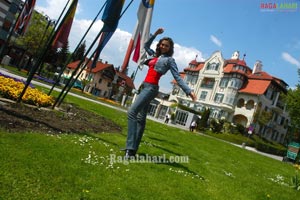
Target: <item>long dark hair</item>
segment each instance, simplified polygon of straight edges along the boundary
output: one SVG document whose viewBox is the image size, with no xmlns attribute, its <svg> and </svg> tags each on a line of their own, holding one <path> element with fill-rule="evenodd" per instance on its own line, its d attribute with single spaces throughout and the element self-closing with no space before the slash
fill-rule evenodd
<svg viewBox="0 0 300 200">
<path fill-rule="evenodd" d="M 174 51 L 174 43 L 172 39 L 168 37 L 163 37 L 165 38 L 160 39 L 156 47 L 156 57 L 159 57 L 161 55 L 160 46 L 162 42 L 163 41 L 165 40 L 169 42 L 170 46 L 169 51 L 166 53 L 164 54 L 171 57 L 173 55 Z"/>
</svg>

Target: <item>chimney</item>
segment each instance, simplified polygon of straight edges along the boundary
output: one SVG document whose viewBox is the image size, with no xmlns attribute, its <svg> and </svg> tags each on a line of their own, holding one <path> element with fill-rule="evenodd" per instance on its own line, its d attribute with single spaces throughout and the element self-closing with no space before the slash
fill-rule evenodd
<svg viewBox="0 0 300 200">
<path fill-rule="evenodd" d="M 239 51 L 235 51 L 232 55 L 231 59 L 238 60 L 239 60 Z"/>
<path fill-rule="evenodd" d="M 259 60 L 258 59 L 254 65 L 252 73 L 253 74 L 257 73 L 262 71 L 262 66 L 263 66 L 261 61 Z"/>
</svg>

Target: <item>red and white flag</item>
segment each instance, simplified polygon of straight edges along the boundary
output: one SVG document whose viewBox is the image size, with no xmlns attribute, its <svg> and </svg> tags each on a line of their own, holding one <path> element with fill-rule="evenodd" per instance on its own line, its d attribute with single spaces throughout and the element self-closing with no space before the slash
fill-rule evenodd
<svg viewBox="0 0 300 200">
<path fill-rule="evenodd" d="M 14 28 L 14 31 L 21 35 L 25 35 L 23 34 L 25 33 L 31 17 L 33 11 L 35 6 L 36 0 L 26 0 L 24 4 L 23 8 L 19 16 Z"/>
<path fill-rule="evenodd" d="M 134 51 L 132 59 L 137 63 L 140 69 L 142 68 L 142 64 L 144 60 L 146 57 L 146 53 L 144 49 L 144 43 L 149 39 L 152 16 L 155 0 L 141 0 L 137 15 L 138 20 L 127 50 L 125 57 L 123 62 L 121 71 L 124 72 L 128 66 L 129 60 L 132 53 Z"/>
</svg>

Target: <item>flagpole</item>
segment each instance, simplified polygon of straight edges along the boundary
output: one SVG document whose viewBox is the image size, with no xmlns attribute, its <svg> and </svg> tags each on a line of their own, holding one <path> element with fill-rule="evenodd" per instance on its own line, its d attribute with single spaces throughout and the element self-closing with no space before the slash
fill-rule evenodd
<svg viewBox="0 0 300 200">
<path fill-rule="evenodd" d="M 58 25 L 61 18 L 66 9 L 68 4 L 69 4 L 70 0 L 68 0 L 59 16 L 55 24 L 54 25 L 53 29 L 52 29 L 51 33 L 50 33 L 48 38 L 52 38 L 51 37 L 55 30 L 57 26 Z M 37 70 L 39 75 L 40 74 L 42 69 L 43 65 L 44 62 L 42 62 L 38 68 Z M 59 30 L 58 28 L 57 30 Z"/>
<path fill-rule="evenodd" d="M 71 77 L 70 77 L 62 90 L 59 95 L 56 99 L 55 103 L 54 103 L 52 108 L 56 108 L 55 107 L 58 102 L 59 106 L 62 102 L 64 98 L 61 98 L 66 89 L 67 91 L 64 96 L 65 97 L 68 92 L 72 86 L 74 82 L 72 79 L 76 74 L 78 70 L 85 60 L 85 58 L 90 52 L 96 42 L 100 36 L 103 30 L 102 28 L 101 30 L 97 35 L 90 46 L 86 53 L 84 54 L 83 58 L 78 64 L 74 71 L 72 73 Z M 84 68 L 85 67 L 81 68 L 84 69 Z M 79 75 L 81 74 L 79 73 L 78 73 Z M 72 81 L 72 85 L 71 83 Z M 86 67 L 86 64 L 85 65 Z M 76 79 L 75 80 L 76 82 Z"/>
<path fill-rule="evenodd" d="M 39 58 L 34 66 L 30 72 L 28 77 L 27 78 L 26 83 L 22 91 L 17 100 L 17 103 L 20 103 L 26 91 L 32 80 L 34 75 L 38 68 L 40 66 L 44 59 L 46 55 L 49 48 L 51 48 L 52 43 L 54 40 L 58 32 L 58 31 L 63 24 L 64 23 L 60 23 L 56 32 L 52 35 L 48 41 L 48 42 L 42 53 L 39 57 Z M 72 7 L 73 9 L 72 4 L 63 19 L 62 22 L 65 20 L 66 16 L 68 16 L 72 9 Z"/>
<path fill-rule="evenodd" d="M 79 69 L 83 62 L 83 61 L 90 51 L 100 36 L 103 31 L 103 27 L 102 29 L 98 34 L 92 44 L 91 44 L 89 49 L 84 56 L 83 60 L 78 64 L 76 68 L 73 72 L 70 78 L 60 94 L 58 98 L 55 102 L 52 108 L 54 108 L 58 102 L 58 107 L 62 103 L 68 92 L 69 92 L 73 85 L 73 84 L 74 83 L 70 84 L 72 79 L 75 75 L 75 71 L 76 73 L 78 69 Z M 127 10 L 132 3 L 134 1 L 132 0 L 131 1 L 120 15 L 118 20 L 120 19 Z M 78 74 L 73 82 L 76 81 L 80 74 L 84 69 L 86 65 L 83 67 L 82 68 L 80 73 L 78 73 Z M 67 90 L 62 98 L 62 96 L 63 92 L 67 89 Z M 88 62 L 87 63 L 92 59 L 90 58 Z M 93 52 L 95 53 L 97 49 Z"/>
<path fill-rule="evenodd" d="M 69 63 L 72 59 L 72 58 L 76 51 L 77 51 L 84 40 L 86 36 L 97 19 L 102 11 L 107 2 L 108 1 L 106 1 L 98 12 L 97 14 L 90 25 L 85 33 L 78 44 L 73 52 L 66 62 L 67 63 Z M 64 70 L 66 69 L 67 65 L 66 63 L 61 70 L 58 77 L 56 81 L 51 88 L 48 94 L 49 95 L 50 95 L 55 87 L 59 82 Z M 84 57 L 83 58 L 84 60 Z"/>
<path fill-rule="evenodd" d="M 64 93 L 62 97 L 58 102 L 58 106 L 60 106 L 63 101 L 68 93 L 71 89 L 73 86 L 73 85 L 78 79 L 80 75 L 83 71 L 87 65 L 91 60 L 93 56 L 93 55 L 97 50 L 96 48 L 95 50 L 86 63 L 82 67 L 80 71 L 76 76 L 74 80 L 73 78 L 73 82 L 72 79 L 70 79 L 72 78 L 68 79 L 72 81 L 69 81 L 69 84 L 66 84 L 67 88 L 66 87 L 66 92 Z M 80 67 L 83 62 L 81 63 L 79 63 L 77 67 L 79 66 Z M 93 45 L 95 44 L 97 40 L 95 40 Z M 91 68 L 92 68 L 91 64 L 90 67 Z M 76 70 L 73 71 L 76 72 Z M 100 35 L 99 36 L 100 38 Z M 75 76 L 75 73 L 74 74 Z"/>
</svg>

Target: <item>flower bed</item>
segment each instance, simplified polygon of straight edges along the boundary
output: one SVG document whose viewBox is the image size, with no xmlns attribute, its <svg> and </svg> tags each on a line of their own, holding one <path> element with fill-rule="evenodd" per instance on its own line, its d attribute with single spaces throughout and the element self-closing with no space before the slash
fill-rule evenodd
<svg viewBox="0 0 300 200">
<path fill-rule="evenodd" d="M 0 74 L 0 96 L 6 98 L 13 100 L 17 100 L 19 97 L 24 87 L 25 86 L 23 81 L 18 79 L 12 78 L 7 76 L 3 76 L 3 74 Z M 28 87 L 25 93 L 22 98 L 22 102 L 41 107 L 45 107 L 53 105 L 54 101 L 54 99 L 50 96 L 46 94 L 31 86 L 29 87 Z"/>
</svg>

